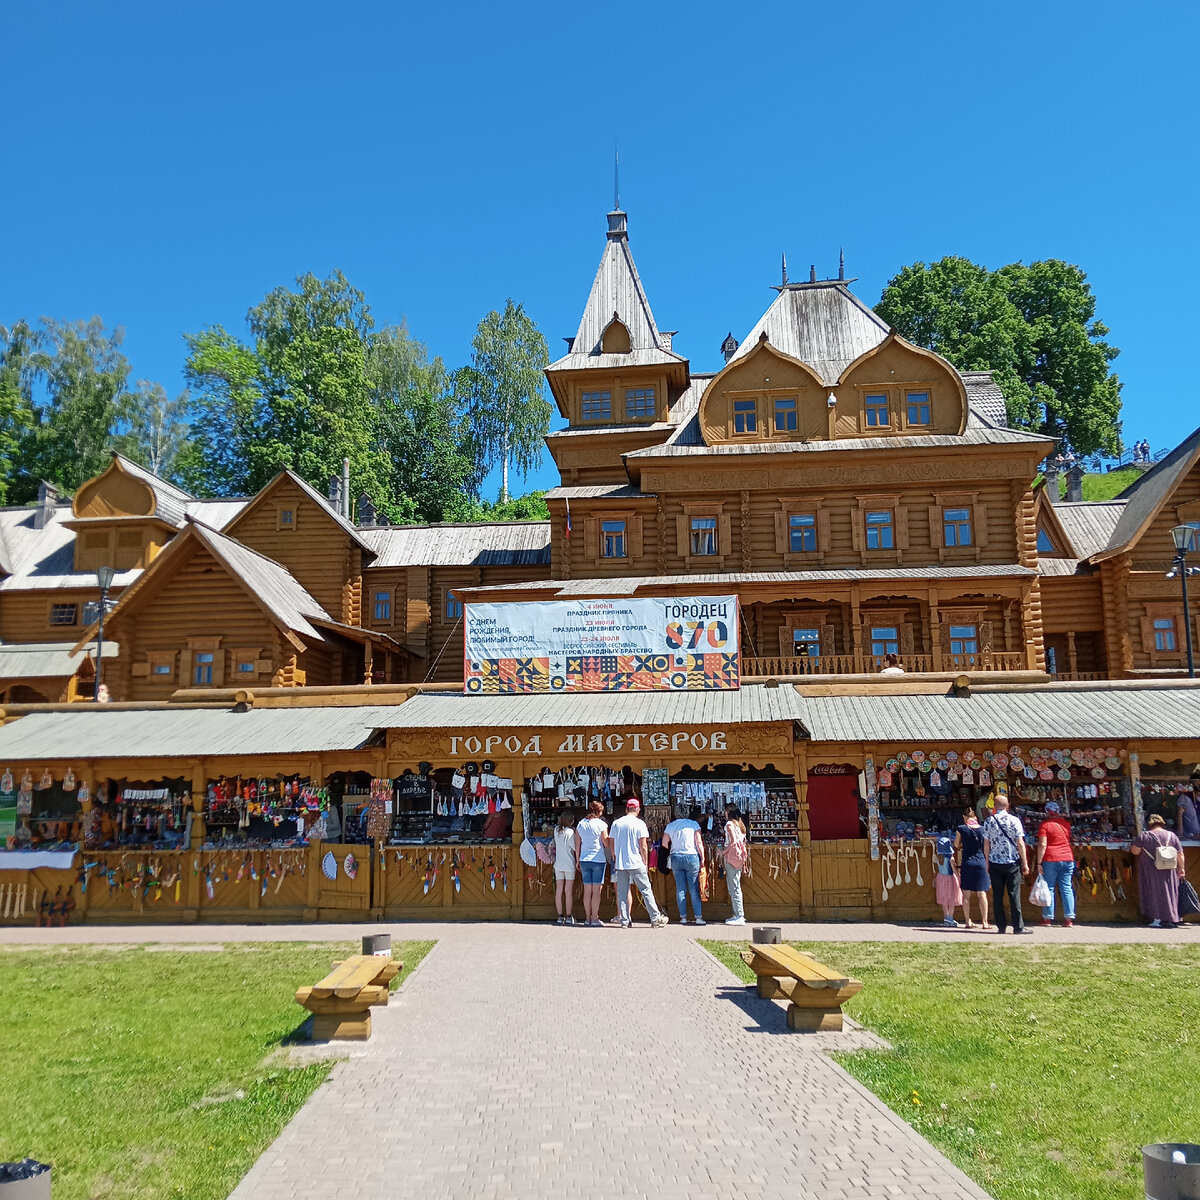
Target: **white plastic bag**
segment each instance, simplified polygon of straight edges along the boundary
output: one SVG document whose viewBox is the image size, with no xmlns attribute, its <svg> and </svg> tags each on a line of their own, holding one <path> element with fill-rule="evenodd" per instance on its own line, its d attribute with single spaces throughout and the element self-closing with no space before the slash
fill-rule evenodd
<svg viewBox="0 0 1200 1200">
<path fill-rule="evenodd" d="M 1032 886 L 1030 893 L 1030 904 L 1038 907 L 1048 907 L 1052 902 L 1053 896 L 1048 884 L 1043 876 L 1039 875 Z"/>
</svg>

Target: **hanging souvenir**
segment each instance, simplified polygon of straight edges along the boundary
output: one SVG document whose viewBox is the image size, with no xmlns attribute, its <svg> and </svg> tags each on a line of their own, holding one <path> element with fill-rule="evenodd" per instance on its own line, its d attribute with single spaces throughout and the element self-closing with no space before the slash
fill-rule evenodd
<svg viewBox="0 0 1200 1200">
<path fill-rule="evenodd" d="M 1038 772 L 1038 777 L 1043 781 L 1051 781 L 1054 777 L 1054 772 L 1049 766 L 1041 768 Z"/>
<path fill-rule="evenodd" d="M 1026 764 L 1023 769 L 1023 774 L 1025 778 L 1032 779 L 1036 778 L 1038 773 L 1036 769 L 1030 764 Z"/>
<path fill-rule="evenodd" d="M 919 764 L 925 761 L 926 755 L 924 751 L 918 751 L 920 750 L 912 752 L 911 757 L 913 761 Z"/>
<path fill-rule="evenodd" d="M 932 763 L 926 759 L 919 763 L 919 771 L 923 774 L 929 774 L 932 768 Z"/>
<path fill-rule="evenodd" d="M 994 752 L 989 749 L 984 752 L 983 757 L 988 763 L 993 762 L 995 757 Z"/>
<path fill-rule="evenodd" d="M 992 783 L 992 777 L 990 772 L 986 769 L 982 769 L 979 774 L 979 778 L 978 782 L 981 787 L 990 787 Z"/>
<path fill-rule="evenodd" d="M 90 801 L 90 790 L 86 782 L 82 782 L 79 786 L 78 791 L 78 799 L 81 804 L 86 803 Z"/>
<path fill-rule="evenodd" d="M 354 880 L 357 876 L 358 868 L 357 860 L 352 853 L 348 853 L 343 862 L 343 869 L 345 873 L 350 880 Z"/>
<path fill-rule="evenodd" d="M 937 762 L 937 767 L 940 772 L 944 772 L 948 770 L 950 764 L 947 757 L 940 757 Z"/>
<path fill-rule="evenodd" d="M 338 872 L 338 863 L 332 851 L 327 851 L 322 860 L 322 871 L 326 878 L 332 881 L 336 880 Z"/>
<path fill-rule="evenodd" d="M 6 768 L 0 778 L 0 793 L 9 794 L 15 791 L 15 781 L 11 769 Z"/>
<path fill-rule="evenodd" d="M 1060 781 L 1067 782 L 1071 780 L 1071 772 L 1069 768 L 1065 766 L 1058 768 L 1057 777 Z"/>
<path fill-rule="evenodd" d="M 77 780 L 72 768 L 68 767 L 65 772 L 63 779 L 62 787 L 64 791 L 75 791 Z"/>
<path fill-rule="evenodd" d="M 974 771 L 969 767 L 962 772 L 962 781 L 964 785 L 974 785 Z"/>
<path fill-rule="evenodd" d="M 53 776 L 48 766 L 44 771 L 38 786 L 39 790 L 44 790 L 53 787 Z"/>
<path fill-rule="evenodd" d="M 929 781 L 930 787 L 937 788 L 941 787 L 942 779 L 938 770 L 935 769 L 930 772 Z"/>
<path fill-rule="evenodd" d="M 889 758 L 885 765 L 890 770 L 895 771 L 899 766 L 899 759 L 895 758 Z"/>
<path fill-rule="evenodd" d="M 881 788 L 889 788 L 892 786 L 893 778 L 892 772 L 886 768 L 879 771 L 878 776 L 878 786 Z"/>
<path fill-rule="evenodd" d="M 1104 764 L 1108 771 L 1118 771 L 1120 768 L 1120 759 L 1115 756 L 1110 756 L 1105 759 Z"/>
<path fill-rule="evenodd" d="M 993 766 L 998 770 L 1004 770 L 1009 764 L 1009 759 L 1007 755 L 1003 754 L 996 754 L 993 760 Z"/>
<path fill-rule="evenodd" d="M 1105 778 L 1106 772 L 1104 766 L 1096 766 L 1091 769 L 1091 773 L 1094 778 L 1101 779 Z"/>
<path fill-rule="evenodd" d="M 1071 759 L 1074 764 L 1078 766 L 1082 765 L 1083 761 L 1083 751 L 1077 748 L 1071 750 Z"/>
<path fill-rule="evenodd" d="M 973 771 L 979 771 L 983 768 L 983 763 L 981 759 L 976 757 L 971 760 L 970 765 Z"/>
<path fill-rule="evenodd" d="M 1009 760 L 1009 764 L 1014 772 L 1023 773 L 1025 770 L 1026 765 L 1022 759 L 1018 756 L 1014 756 Z"/>
<path fill-rule="evenodd" d="M 1019 757 L 1021 753 L 1020 748 L 1013 744 L 1008 751 L 1008 755 L 1010 759 L 1015 759 Z"/>
</svg>

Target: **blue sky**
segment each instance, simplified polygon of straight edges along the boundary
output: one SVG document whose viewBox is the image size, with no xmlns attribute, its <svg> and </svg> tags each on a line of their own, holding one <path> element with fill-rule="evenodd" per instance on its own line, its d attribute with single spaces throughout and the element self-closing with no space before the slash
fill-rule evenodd
<svg viewBox="0 0 1200 1200">
<path fill-rule="evenodd" d="M 341 270 L 366 293 L 378 321 L 401 319 L 452 367 L 466 360 L 477 320 L 512 295 L 537 319 L 555 357 L 575 328 L 603 247 L 615 142 L 620 145 L 623 206 L 630 212 L 631 243 L 657 319 L 697 370 L 713 368 L 726 331 L 742 337 L 769 303 L 784 250 L 793 276 L 836 273 L 839 245 L 867 303 L 903 264 L 959 253 L 988 266 L 1060 256 L 1086 269 L 1120 355 L 1127 442 L 1175 443 L 1200 422 L 1195 396 L 1174 356 L 1194 346 L 1193 298 L 1197 276 L 1194 52 L 1200 23 L 1194 3 L 1008 3 L 675 5 L 251 3 L 23 3 L 6 5 L 1 96 L 9 168 L 0 195 L 0 323 L 46 315 L 123 324 L 134 375 L 181 389 L 182 334 L 219 321 L 242 333 L 246 309 L 300 272 Z M 549 457 L 528 487 L 553 482 Z"/>
</svg>

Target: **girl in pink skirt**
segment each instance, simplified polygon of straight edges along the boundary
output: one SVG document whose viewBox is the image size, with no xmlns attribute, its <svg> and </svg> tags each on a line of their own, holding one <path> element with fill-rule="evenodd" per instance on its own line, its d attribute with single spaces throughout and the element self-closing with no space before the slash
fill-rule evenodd
<svg viewBox="0 0 1200 1200">
<path fill-rule="evenodd" d="M 954 916 L 955 909 L 963 903 L 963 898 L 958 874 L 953 863 L 954 843 L 949 836 L 940 836 L 937 842 L 938 868 L 935 880 L 935 897 L 944 914 L 943 926 L 949 928 L 959 928 Z"/>
</svg>

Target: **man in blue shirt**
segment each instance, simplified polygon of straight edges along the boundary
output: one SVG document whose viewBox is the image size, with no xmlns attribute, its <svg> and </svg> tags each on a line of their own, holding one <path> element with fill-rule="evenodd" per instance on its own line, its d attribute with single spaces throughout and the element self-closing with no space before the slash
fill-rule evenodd
<svg viewBox="0 0 1200 1200">
<path fill-rule="evenodd" d="M 1004 933 L 1009 922 L 1009 915 L 1006 911 L 1005 899 L 1011 911 L 1011 923 L 1015 934 L 1027 933 L 1023 918 L 1020 892 L 1021 878 L 1029 875 L 1029 860 L 1022 822 L 1009 811 L 1008 796 L 998 793 L 994 798 L 995 812 L 983 825 L 984 851 L 988 862 L 993 894 L 993 902 L 998 931 Z"/>
</svg>

